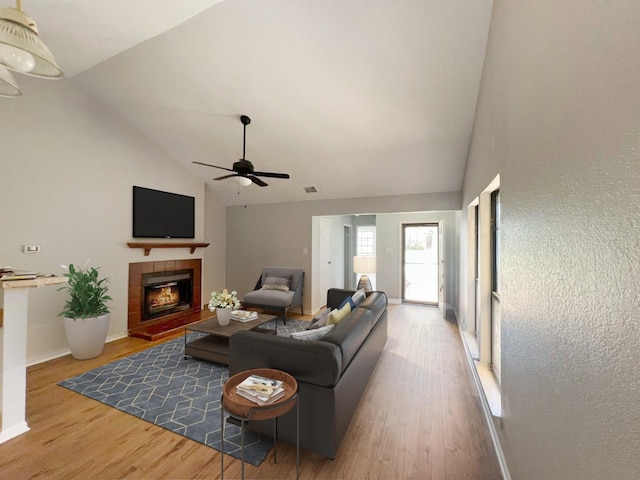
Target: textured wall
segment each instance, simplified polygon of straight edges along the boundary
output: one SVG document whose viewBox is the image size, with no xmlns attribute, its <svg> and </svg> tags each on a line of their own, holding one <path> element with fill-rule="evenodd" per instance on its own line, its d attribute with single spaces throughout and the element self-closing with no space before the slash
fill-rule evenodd
<svg viewBox="0 0 640 480">
<path fill-rule="evenodd" d="M 640 57 L 640 2 L 580 0 L 541 0 L 534 2 L 496 1 L 463 196 L 465 207 L 498 172 L 501 176 L 502 226 L 502 390 L 504 419 L 496 423 L 513 479 L 640 479 L 640 288 Z M 461 244 L 461 254 L 466 260 L 466 246 Z"/>
</svg>

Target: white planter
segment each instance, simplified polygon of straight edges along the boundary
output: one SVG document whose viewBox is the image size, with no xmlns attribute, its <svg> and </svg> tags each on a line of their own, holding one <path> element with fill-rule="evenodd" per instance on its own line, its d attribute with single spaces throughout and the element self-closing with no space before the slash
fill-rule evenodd
<svg viewBox="0 0 640 480">
<path fill-rule="evenodd" d="M 232 312 L 231 308 L 222 308 L 216 307 L 216 316 L 221 327 L 222 326 L 228 326 L 230 322 L 231 318 Z"/>
<path fill-rule="evenodd" d="M 75 359 L 83 360 L 93 358 L 98 356 L 102 353 L 106 339 L 108 331 L 110 319 L 110 313 L 99 317 L 80 319 L 64 318 L 65 334 L 67 342 L 72 354 Z"/>
</svg>

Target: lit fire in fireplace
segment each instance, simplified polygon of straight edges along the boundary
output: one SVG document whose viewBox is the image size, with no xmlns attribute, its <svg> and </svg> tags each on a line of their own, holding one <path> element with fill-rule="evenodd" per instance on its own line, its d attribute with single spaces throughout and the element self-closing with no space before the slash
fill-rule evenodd
<svg viewBox="0 0 640 480">
<path fill-rule="evenodd" d="M 154 288 L 149 294 L 148 303 L 152 310 L 158 309 L 175 305 L 179 302 L 179 293 L 175 284 L 171 284 Z"/>
<path fill-rule="evenodd" d="M 153 273 L 142 280 L 144 289 L 142 311 L 142 321 L 148 320 L 188 310 L 192 307 L 191 301 L 192 297 L 193 280 L 191 272 L 179 271 L 171 271 L 169 272 Z"/>
</svg>

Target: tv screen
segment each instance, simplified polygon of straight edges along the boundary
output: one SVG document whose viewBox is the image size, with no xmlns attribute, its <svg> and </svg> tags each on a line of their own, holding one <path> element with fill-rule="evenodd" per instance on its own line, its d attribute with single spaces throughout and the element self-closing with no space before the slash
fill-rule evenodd
<svg viewBox="0 0 640 480">
<path fill-rule="evenodd" d="M 193 197 L 135 186 L 133 186 L 133 237 L 140 238 L 195 238 L 195 198 Z"/>
</svg>

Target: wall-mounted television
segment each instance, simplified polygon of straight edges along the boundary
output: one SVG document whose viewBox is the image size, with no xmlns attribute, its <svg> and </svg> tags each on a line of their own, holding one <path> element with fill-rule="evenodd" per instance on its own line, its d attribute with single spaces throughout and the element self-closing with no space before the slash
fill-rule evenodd
<svg viewBox="0 0 640 480">
<path fill-rule="evenodd" d="M 135 186 L 133 186 L 133 238 L 195 238 L 195 201 L 194 197 Z"/>
</svg>

